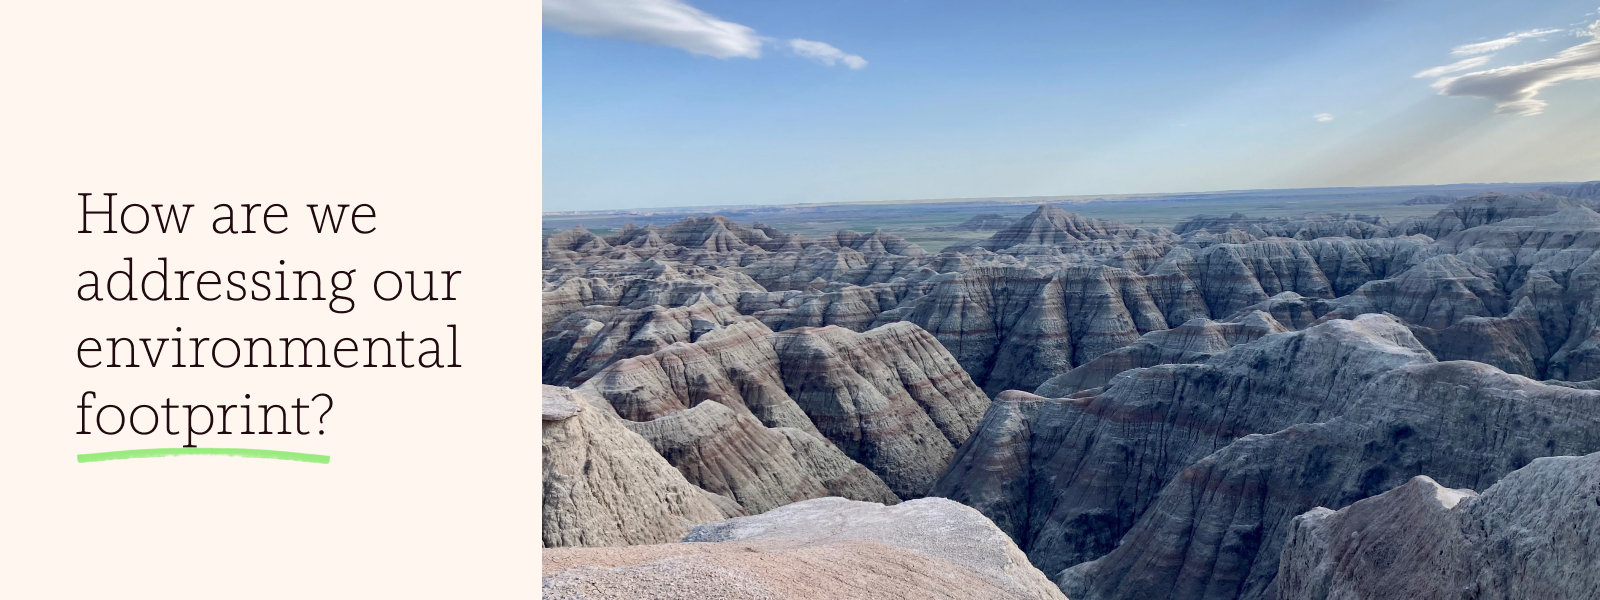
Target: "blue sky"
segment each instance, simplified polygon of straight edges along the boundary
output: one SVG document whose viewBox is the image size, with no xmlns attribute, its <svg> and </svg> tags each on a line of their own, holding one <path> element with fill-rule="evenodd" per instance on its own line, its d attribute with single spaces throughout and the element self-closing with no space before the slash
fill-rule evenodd
<svg viewBox="0 0 1600 600">
<path fill-rule="evenodd" d="M 936 2 L 900 1 L 546 0 L 543 35 L 544 209 L 555 211 L 673 206 L 1190 191 L 1256 188 L 1600 179 L 1600 24 L 1595 0 L 1526 2 L 1395 1 L 1259 2 Z"/>
</svg>

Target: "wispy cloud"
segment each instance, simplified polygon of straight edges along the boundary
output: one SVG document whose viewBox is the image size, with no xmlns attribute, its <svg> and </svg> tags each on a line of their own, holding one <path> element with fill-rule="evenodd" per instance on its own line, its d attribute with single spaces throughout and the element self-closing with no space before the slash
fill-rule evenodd
<svg viewBox="0 0 1600 600">
<path fill-rule="evenodd" d="M 1449 64 L 1427 69 L 1417 73 L 1412 77 L 1419 78 L 1434 78 L 1449 74 L 1476 68 L 1488 63 L 1493 55 L 1466 58 Z"/>
<path fill-rule="evenodd" d="M 679 0 L 545 0 L 542 5 L 545 25 L 567 32 L 585 36 L 614 38 L 681 49 L 690 53 L 718 58 L 761 58 L 764 44 L 779 42 L 761 36 L 751 27 L 723 20 Z M 796 38 L 788 40 L 787 45 L 795 54 L 831 66 L 841 63 L 851 69 L 863 69 L 868 62 L 858 55 L 850 54 L 826 43 Z"/>
<path fill-rule="evenodd" d="M 1544 37 L 1562 31 L 1558 29 L 1535 29 L 1522 32 L 1514 32 L 1500 38 L 1488 41 L 1461 45 L 1452 49 L 1451 54 L 1458 56 L 1469 56 L 1496 52 L 1517 44 L 1524 40 Z"/>
<path fill-rule="evenodd" d="M 862 69 L 868 64 L 865 59 L 857 55 L 847 53 L 827 43 L 796 38 L 788 41 L 789 46 L 796 54 L 819 62 L 828 66 L 842 64 L 853 70 Z"/>
<path fill-rule="evenodd" d="M 1547 107 L 1547 102 L 1536 97 L 1543 89 L 1562 82 L 1600 78 L 1600 20 L 1588 26 L 1585 33 L 1589 40 L 1563 50 L 1548 58 L 1510 66 L 1499 67 L 1452 77 L 1441 78 L 1432 84 L 1442 95 L 1482 97 L 1496 101 L 1496 111 L 1503 114 L 1530 115 L 1540 114 Z"/>
<path fill-rule="evenodd" d="M 691 53 L 725 59 L 734 57 L 757 58 L 761 56 L 762 41 L 753 28 L 722 20 L 677 0 L 544 0 L 543 15 L 545 24 L 567 32 L 588 36 L 618 38 L 636 42 L 674 47 Z"/>
<path fill-rule="evenodd" d="M 1313 120 L 1320 123 L 1325 123 L 1334 120 L 1334 115 L 1325 112 L 1323 113 L 1319 113 L 1312 116 Z"/>
</svg>

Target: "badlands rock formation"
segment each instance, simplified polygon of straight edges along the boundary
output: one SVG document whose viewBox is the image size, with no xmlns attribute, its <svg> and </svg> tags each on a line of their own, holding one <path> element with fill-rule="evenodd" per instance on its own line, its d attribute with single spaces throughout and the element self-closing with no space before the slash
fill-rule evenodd
<svg viewBox="0 0 1600 600">
<path fill-rule="evenodd" d="M 1131 369 L 1169 364 L 1202 362 L 1233 346 L 1252 341 L 1268 334 L 1289 330 L 1269 313 L 1259 310 L 1250 310 L 1240 315 L 1237 322 L 1219 322 L 1199 317 L 1172 329 L 1155 331 L 1144 335 L 1135 343 L 1104 354 L 1089 362 L 1048 380 L 1035 391 L 1037 395 L 1049 397 L 1066 397 L 1079 391 L 1104 386 L 1116 375 Z"/>
<path fill-rule="evenodd" d="M 710 333 L 694 344 L 677 344 L 651 355 L 621 361 L 602 371 L 584 386 L 607 400 L 626 419 L 643 422 L 669 418 L 705 402 L 719 403 L 754 420 L 740 421 L 748 426 L 788 428 L 812 435 L 867 468 L 901 498 L 922 497 L 981 419 L 989 401 L 931 335 L 908 323 L 892 324 L 860 334 L 840 327 L 808 328 L 773 333 L 758 322 L 748 321 Z M 734 452 L 718 458 L 748 461 L 748 453 Z M 884 496 L 843 494 L 858 499 L 880 500 Z M 715 456 L 697 452 L 691 458 L 704 462 Z M 762 503 L 745 507 L 757 512 L 772 507 Z M 709 435 L 717 428 L 701 428 Z M 676 463 L 681 469 L 700 470 Z"/>
<path fill-rule="evenodd" d="M 1509 219 L 1544 216 L 1569 208 L 1588 205 L 1586 201 L 1545 193 L 1529 194 L 1486 194 L 1470 197 L 1449 206 L 1430 218 L 1410 220 L 1396 225 L 1392 231 L 1397 235 L 1420 233 L 1436 239 L 1460 231 Z"/>
<path fill-rule="evenodd" d="M 1194 217 L 1167 231 L 1089 218 L 1046 206 L 1003 225 L 985 242 L 929 252 L 890 233 L 843 231 L 815 239 L 711 216 L 596 235 L 580 228 L 548 236 L 544 243 L 544 381 L 549 384 L 545 420 L 546 546 L 661 544 L 697 525 L 740 514 L 767 528 L 793 507 L 825 507 L 855 519 L 955 500 L 1012 541 L 983 552 L 1024 567 L 1018 551 L 1074 599 L 1173 598 L 1584 597 L 1596 567 L 1582 503 L 1546 491 L 1582 493 L 1595 458 L 1544 459 L 1600 452 L 1600 199 L 1586 183 L 1519 195 L 1485 194 L 1443 205 L 1434 216 L 1396 222 L 1360 215 Z M 546 592 L 673 590 L 662 594 L 802 597 L 822 592 L 804 571 L 935 598 L 942 587 L 981 597 L 1034 593 L 984 575 L 963 558 L 910 551 L 879 539 L 808 538 L 746 552 L 758 536 L 644 547 L 612 559 L 574 550 Z"/>
<path fill-rule="evenodd" d="M 1295 516 L 1317 506 L 1344 506 L 1426 473 L 1447 487 L 1484 488 L 1537 457 L 1584 454 L 1600 448 L 1600 393 L 1545 385 L 1472 361 L 1416 364 L 1396 369 L 1362 387 L 1341 414 L 1323 421 L 1298 424 L 1270 434 L 1246 436 L 1186 468 L 1168 482 L 1118 546 L 1100 558 L 1066 569 L 1057 578 L 1070 597 L 1264 598 L 1273 596 L 1279 556 Z"/>
<path fill-rule="evenodd" d="M 1355 321 L 1332 321 L 1303 331 L 1277 334 L 1226 351 L 1202 364 L 1161 366 L 1124 372 L 1103 388 L 1056 400 L 1014 391 L 998 396 L 971 443 L 964 446 L 932 492 L 978 509 L 1018 540 L 1035 565 L 1051 574 L 1112 551 L 1156 499 L 1159 492 L 1185 468 L 1244 435 L 1277 431 L 1292 424 L 1317 421 L 1340 410 L 1350 391 L 1395 368 L 1434 361 L 1402 324 L 1386 316 L 1366 315 Z"/>
<path fill-rule="evenodd" d="M 1326 237 L 1348 237 L 1360 239 L 1390 236 L 1390 224 L 1380 216 L 1351 214 L 1334 214 L 1316 215 L 1300 218 L 1250 218 L 1239 212 L 1226 217 L 1202 215 L 1187 219 L 1176 226 L 1173 231 L 1179 234 L 1206 232 L 1214 234 L 1225 234 L 1231 231 L 1241 231 L 1252 238 L 1281 237 L 1305 240 Z"/>
<path fill-rule="evenodd" d="M 1416 195 L 1401 204 L 1409 206 L 1430 205 L 1446 205 L 1456 203 L 1461 198 L 1454 196 L 1430 194 Z"/>
<path fill-rule="evenodd" d="M 761 515 L 713 523 L 696 528 L 681 543 L 627 548 L 546 550 L 543 557 L 543 597 L 552 599 L 643 598 L 699 600 L 707 598 L 794 599 L 829 598 L 852 599 L 966 599 L 1065 600 L 1057 588 L 1023 556 L 1013 543 L 977 512 L 953 502 L 930 497 L 889 507 L 828 497 L 794 504 Z"/>
<path fill-rule="evenodd" d="M 1383 494 L 1367 498 L 1336 511 L 1318 506 L 1292 521 L 1280 562 L 1277 583 L 1277 598 L 1317 600 L 1343 598 L 1443 600 L 1447 599 L 1594 598 L 1600 591 L 1600 511 L 1600 455 L 1541 458 L 1499 480 L 1480 495 L 1468 489 L 1449 489 L 1423 474 Z"/>
<path fill-rule="evenodd" d="M 626 431 L 630 448 L 649 448 L 652 461 L 676 469 L 675 477 L 728 512 L 756 514 L 795 502 L 829 495 L 888 504 L 923 496 L 981 419 L 990 401 L 932 336 L 909 323 L 890 324 L 861 334 L 841 327 L 805 328 L 775 333 L 751 317 L 739 317 L 726 325 L 705 330 L 694 342 L 679 341 L 651 353 L 612 362 L 575 389 L 547 387 L 588 401 L 595 418 L 606 417 L 608 432 Z M 621 512 L 597 514 L 592 520 L 547 521 L 547 539 L 566 545 L 597 545 L 613 540 L 604 530 L 631 527 L 615 520 Z M 549 456 L 585 456 L 589 437 L 557 435 L 546 424 L 547 496 L 553 481 Z M 670 520 L 658 528 L 678 533 L 682 523 Z M 572 477 L 593 476 L 593 470 L 581 470 Z"/>
<path fill-rule="evenodd" d="M 742 513 L 737 507 L 690 484 L 642 438 L 626 429 L 617 417 L 581 392 L 545 385 L 542 392 L 543 522 L 542 530 L 544 546 L 606 546 L 659 543 L 677 540 L 693 526 Z"/>
<path fill-rule="evenodd" d="M 973 216 L 953 229 L 971 231 L 996 231 L 1007 228 L 1014 223 L 1015 219 L 995 213 L 984 213 Z"/>
</svg>

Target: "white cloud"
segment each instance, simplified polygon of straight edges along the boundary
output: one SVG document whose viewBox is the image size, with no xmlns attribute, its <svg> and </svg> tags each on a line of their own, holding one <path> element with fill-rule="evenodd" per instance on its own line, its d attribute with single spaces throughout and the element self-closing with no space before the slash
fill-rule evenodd
<svg viewBox="0 0 1600 600">
<path fill-rule="evenodd" d="M 1496 52 L 1514 45 L 1526 39 L 1532 39 L 1544 37 L 1562 31 L 1558 29 L 1535 29 L 1522 32 L 1515 32 L 1508 34 L 1504 37 L 1483 42 L 1461 45 L 1454 48 L 1451 53 L 1457 56 L 1468 56 Z"/>
<path fill-rule="evenodd" d="M 1312 116 L 1313 120 L 1320 123 L 1325 123 L 1334 120 L 1334 116 L 1330 113 L 1319 113 Z"/>
<path fill-rule="evenodd" d="M 819 62 L 828 66 L 833 66 L 841 63 L 853 70 L 861 69 L 867 66 L 867 61 L 860 56 L 846 53 L 828 43 L 801 39 L 790 39 L 788 43 L 792 51 L 799 55 Z"/>
<path fill-rule="evenodd" d="M 1437 66 L 1417 73 L 1412 77 L 1419 78 L 1434 78 L 1453 73 L 1468 70 L 1479 67 L 1487 63 L 1492 58 L 1492 54 L 1485 56 L 1478 56 L 1466 58 L 1447 65 Z"/>
<path fill-rule="evenodd" d="M 578 35 L 618 38 L 636 42 L 674 47 L 691 53 L 725 59 L 734 57 L 757 58 L 761 56 L 762 40 L 752 28 L 720 19 L 677 0 L 544 0 L 543 17 L 546 25 Z"/>
<path fill-rule="evenodd" d="M 1516 65 L 1495 68 L 1437 80 L 1432 84 L 1442 95 L 1483 97 L 1496 101 L 1496 111 L 1504 114 L 1533 115 L 1541 113 L 1548 103 L 1537 98 L 1538 93 L 1545 88 L 1564 81 L 1600 79 L 1600 20 L 1588 26 L 1586 34 L 1589 40 L 1561 51 L 1548 58 Z"/>
<path fill-rule="evenodd" d="M 755 59 L 761 57 L 763 45 L 777 41 L 762 37 L 751 27 L 719 19 L 680 0 L 544 0 L 543 16 L 545 25 L 567 32 L 585 36 L 617 38 L 636 42 L 677 48 L 691 53 L 724 59 L 738 57 Z M 860 56 L 847 53 L 827 43 L 801 39 L 789 39 L 787 45 L 794 53 L 829 66 L 842 64 L 851 69 L 863 69 L 868 62 Z"/>
</svg>

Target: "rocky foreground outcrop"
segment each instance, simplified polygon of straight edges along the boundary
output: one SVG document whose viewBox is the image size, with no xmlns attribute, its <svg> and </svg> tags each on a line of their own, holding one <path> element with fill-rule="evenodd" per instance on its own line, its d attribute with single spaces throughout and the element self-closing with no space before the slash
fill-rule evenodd
<svg viewBox="0 0 1600 600">
<path fill-rule="evenodd" d="M 760 515 L 697 526 L 681 543 L 612 549 L 546 549 L 543 554 L 542 596 L 551 599 L 812 599 L 968 599 L 1065 600 L 1057 588 L 1021 554 L 1013 542 L 975 511 L 948 500 L 929 498 L 889 506 L 824 497 L 794 504 Z"/>
<path fill-rule="evenodd" d="M 542 533 L 544 546 L 608 546 L 660 543 L 678 539 L 693 526 L 744 512 L 726 499 L 716 498 L 690 483 L 646 442 L 623 426 L 620 419 L 581 392 L 547 385 L 542 389 Z"/>
<path fill-rule="evenodd" d="M 1394 489 L 1334 511 L 1320 506 L 1295 518 L 1289 531 L 1277 574 L 1277 599 L 1316 600 L 1347 598 L 1411 600 L 1554 598 L 1600 598 L 1600 487 L 1600 457 L 1599 453 L 1580 457 L 1541 458 L 1499 480 L 1480 495 L 1468 489 L 1451 489 L 1422 474 Z"/>
</svg>

